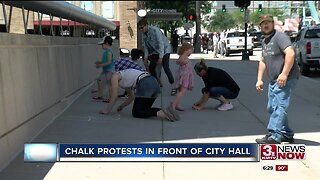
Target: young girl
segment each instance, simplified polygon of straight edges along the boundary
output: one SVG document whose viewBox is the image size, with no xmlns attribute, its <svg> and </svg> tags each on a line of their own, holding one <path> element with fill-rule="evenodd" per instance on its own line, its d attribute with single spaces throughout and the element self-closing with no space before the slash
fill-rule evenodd
<svg viewBox="0 0 320 180">
<path fill-rule="evenodd" d="M 185 95 L 187 90 L 192 90 L 193 86 L 193 70 L 191 64 L 191 63 L 188 57 L 192 54 L 193 50 L 193 48 L 191 44 L 187 43 L 183 43 L 181 47 L 178 52 L 178 55 L 180 55 L 179 59 L 177 60 L 177 64 L 180 65 L 179 69 L 177 70 L 176 75 L 175 81 L 173 85 L 173 87 L 179 91 L 176 98 L 172 103 L 172 107 L 177 110 L 180 111 L 184 111 L 184 109 L 185 108 L 181 107 L 181 100 L 184 95 Z"/>
<path fill-rule="evenodd" d="M 109 36 L 104 36 L 103 40 L 98 43 L 100 45 L 102 45 L 102 49 L 104 50 L 101 61 L 96 62 L 96 66 L 97 68 L 101 68 L 101 66 L 103 70 L 97 80 L 98 87 L 97 96 L 95 97 L 93 97 L 93 99 L 98 100 L 102 100 L 103 92 L 103 90 L 105 86 L 105 84 L 107 84 L 109 89 L 109 93 L 111 92 L 110 89 L 110 80 L 112 75 L 115 71 L 115 61 L 113 55 L 112 49 L 112 45 L 113 39 Z M 104 99 L 106 100 L 102 101 L 108 103 L 109 101 L 109 99 Z"/>
</svg>

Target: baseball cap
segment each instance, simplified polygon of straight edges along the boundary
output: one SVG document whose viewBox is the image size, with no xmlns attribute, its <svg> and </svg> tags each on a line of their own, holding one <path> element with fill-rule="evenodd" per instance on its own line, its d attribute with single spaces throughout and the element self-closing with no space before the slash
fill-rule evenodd
<svg viewBox="0 0 320 180">
<path fill-rule="evenodd" d="M 112 45 L 113 39 L 109 36 L 104 36 L 102 40 L 99 42 L 98 41 L 98 45 L 100 45 L 108 43 L 110 45 Z"/>
<path fill-rule="evenodd" d="M 260 18 L 259 24 L 261 25 L 262 22 L 267 21 L 273 22 L 274 20 L 273 21 L 273 16 L 269 14 L 265 14 L 267 15 L 262 15 Z"/>
</svg>

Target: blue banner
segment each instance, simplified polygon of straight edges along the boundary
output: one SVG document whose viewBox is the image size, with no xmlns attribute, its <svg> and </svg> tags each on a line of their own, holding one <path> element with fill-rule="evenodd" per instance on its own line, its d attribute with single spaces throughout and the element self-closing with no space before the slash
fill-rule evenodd
<svg viewBox="0 0 320 180">
<path fill-rule="evenodd" d="M 211 158 L 232 158 L 233 160 L 237 158 L 249 158 L 253 161 L 258 161 L 258 145 L 249 143 L 223 143 L 219 144 L 211 143 L 165 143 L 150 143 L 146 144 L 59 144 L 59 158 L 79 158 L 144 158 Z"/>
</svg>

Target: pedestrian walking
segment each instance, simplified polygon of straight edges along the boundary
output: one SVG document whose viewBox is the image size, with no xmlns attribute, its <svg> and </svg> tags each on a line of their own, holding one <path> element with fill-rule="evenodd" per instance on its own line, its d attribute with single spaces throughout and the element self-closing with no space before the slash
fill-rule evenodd
<svg viewBox="0 0 320 180">
<path fill-rule="evenodd" d="M 172 52 L 174 53 L 178 53 L 177 52 L 179 41 L 179 35 L 177 34 L 177 30 L 175 30 L 171 37 Z"/>
<path fill-rule="evenodd" d="M 214 51 L 213 52 L 213 57 L 215 58 L 219 58 L 217 57 L 218 49 L 218 44 L 219 40 L 218 36 L 216 32 L 214 32 L 212 39 L 213 43 L 213 47 Z"/>
<path fill-rule="evenodd" d="M 256 139 L 256 142 L 260 144 L 277 144 L 283 142 L 294 142 L 294 133 L 289 126 L 288 115 L 288 109 L 291 97 L 299 77 L 299 69 L 294 57 L 296 56 L 289 37 L 285 34 L 274 29 L 274 21 L 272 15 L 263 15 L 260 20 L 261 31 L 263 32 L 264 36 L 262 43 L 262 56 L 259 62 L 259 65 L 257 77 L 256 88 L 259 92 L 263 91 L 263 76 L 265 71 L 269 80 L 268 91 L 268 101 L 267 108 L 270 115 L 268 126 L 267 125 L 268 132 L 266 136 L 262 138 Z"/>
</svg>

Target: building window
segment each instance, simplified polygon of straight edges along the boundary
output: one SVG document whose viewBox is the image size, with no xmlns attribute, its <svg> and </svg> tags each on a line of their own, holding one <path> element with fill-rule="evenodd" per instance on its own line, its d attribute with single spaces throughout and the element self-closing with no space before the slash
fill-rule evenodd
<svg viewBox="0 0 320 180">
<path fill-rule="evenodd" d="M 91 1 L 81 1 L 80 6 L 81 8 L 92 13 L 93 13 L 93 2 Z"/>
<path fill-rule="evenodd" d="M 107 19 L 114 19 L 114 1 L 104 1 L 103 0 L 101 10 L 102 14 L 102 18 L 103 17 Z"/>
</svg>

